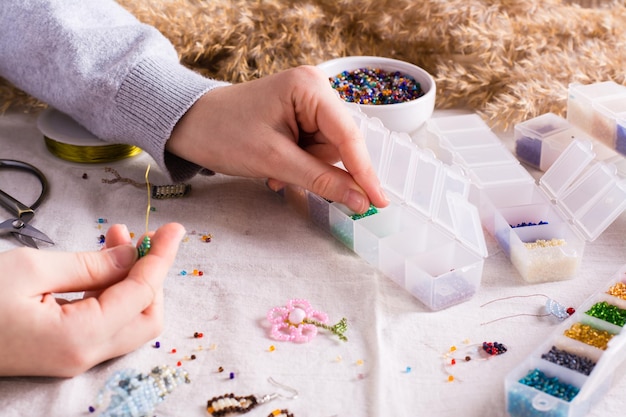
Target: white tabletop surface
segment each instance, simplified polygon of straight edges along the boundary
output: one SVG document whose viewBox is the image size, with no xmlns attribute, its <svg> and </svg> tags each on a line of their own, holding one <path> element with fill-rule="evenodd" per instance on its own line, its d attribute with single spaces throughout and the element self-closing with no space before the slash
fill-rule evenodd
<svg viewBox="0 0 626 417">
<path fill-rule="evenodd" d="M 268 190 L 262 181 L 220 176 L 193 178 L 189 197 L 151 202 L 150 229 L 174 220 L 183 224 L 188 233 L 165 285 L 166 324 L 161 336 L 132 353 L 100 365 L 81 376 L 70 379 L 42 378 L 0 378 L 0 416 L 87 416 L 98 390 L 113 372 L 129 367 L 145 373 L 158 364 L 176 365 L 181 360 L 192 382 L 176 389 L 153 413 L 157 416 L 207 416 L 206 400 L 230 392 L 240 395 L 265 395 L 278 390 L 267 381 L 270 377 L 299 391 L 298 399 L 280 398 L 257 407 L 246 415 L 264 417 L 277 408 L 288 409 L 297 417 L 311 416 L 328 417 L 405 416 L 464 417 L 505 416 L 504 377 L 556 328 L 553 319 L 524 316 L 482 325 L 486 321 L 513 314 L 538 312 L 544 301 L 541 297 L 514 299 L 480 308 L 483 303 L 500 297 L 541 293 L 574 308 L 600 289 L 626 261 L 626 214 L 622 214 L 595 242 L 587 244 L 578 276 L 571 280 L 530 285 L 524 282 L 492 238 L 486 235 L 488 250 L 480 290 L 470 301 L 434 313 L 331 236 L 307 220 L 278 195 Z M 145 227 L 146 192 L 129 184 L 102 184 L 105 166 L 115 167 L 122 175 L 141 181 L 150 162 L 152 184 L 164 184 L 168 182 L 147 154 L 105 165 L 69 163 L 50 154 L 36 125 L 36 115 L 11 113 L 0 116 L 0 158 L 21 160 L 39 167 L 50 180 L 50 197 L 38 210 L 33 225 L 47 233 L 56 243 L 41 250 L 64 251 L 99 250 L 99 237 L 112 223 L 126 223 L 131 231 L 141 235 Z M 324 331 L 308 343 L 277 342 L 269 337 L 268 310 L 295 298 L 307 299 L 315 309 L 326 312 L 333 324 L 343 317 L 348 319 L 347 343 Z M 449 383 L 443 357 L 451 346 L 462 346 L 494 340 L 506 344 L 509 352 L 489 360 L 458 364 L 451 373 L 457 378 Z M 622 415 L 626 405 L 626 378 L 620 378 L 589 415 L 594 416 Z M 38 190 L 34 178 L 0 170 L 0 187 L 28 203 Z M 18 245 L 13 238 L 1 238 L 0 250 L 10 250 Z M 181 276 L 180 271 L 203 270 L 203 276 Z M 211 233 L 212 242 L 202 242 L 202 233 Z M 194 339 L 193 332 L 203 332 L 203 339 Z M 0 209 L 0 219 L 8 217 L 7 211 Z M 108 220 L 99 229 L 98 218 Z M 197 360 L 183 360 L 194 353 Z M 158 339 L 162 348 L 152 347 Z"/>
</svg>

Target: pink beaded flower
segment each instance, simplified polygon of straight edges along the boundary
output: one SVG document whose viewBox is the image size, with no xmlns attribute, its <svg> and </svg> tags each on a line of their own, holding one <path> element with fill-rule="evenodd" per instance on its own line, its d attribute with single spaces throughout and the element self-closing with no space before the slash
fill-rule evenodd
<svg viewBox="0 0 626 417">
<path fill-rule="evenodd" d="M 272 324 L 270 335 L 273 339 L 283 341 L 290 341 L 298 343 L 302 343 L 307 342 L 317 335 L 318 327 L 324 328 L 338 335 L 341 340 L 348 340 L 343 334 L 347 328 L 347 322 L 345 318 L 332 327 L 327 324 L 328 320 L 326 313 L 314 310 L 308 301 L 303 299 L 293 299 L 288 301 L 285 307 L 275 307 L 269 310 L 267 314 L 267 319 Z"/>
</svg>

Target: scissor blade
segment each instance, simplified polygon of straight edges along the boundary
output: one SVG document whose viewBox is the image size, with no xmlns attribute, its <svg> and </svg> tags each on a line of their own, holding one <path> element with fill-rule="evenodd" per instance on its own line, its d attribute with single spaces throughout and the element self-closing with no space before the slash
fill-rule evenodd
<svg viewBox="0 0 626 417">
<path fill-rule="evenodd" d="M 26 237 L 37 239 L 43 241 L 47 243 L 54 244 L 54 242 L 46 235 L 42 232 L 32 226 L 28 224 L 24 224 L 20 229 L 13 232 Z"/>
<path fill-rule="evenodd" d="M 32 237 L 21 234 L 18 232 L 14 232 L 12 233 L 16 238 L 16 239 L 22 243 L 24 245 L 35 249 L 39 249 L 35 241 Z"/>
</svg>

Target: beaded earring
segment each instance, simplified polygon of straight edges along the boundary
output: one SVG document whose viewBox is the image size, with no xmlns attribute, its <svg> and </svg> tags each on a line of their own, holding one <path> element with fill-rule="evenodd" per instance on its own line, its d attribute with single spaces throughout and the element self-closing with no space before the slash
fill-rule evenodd
<svg viewBox="0 0 626 417">
<path fill-rule="evenodd" d="M 481 308 L 495 302 L 517 298 L 538 297 L 543 297 L 547 299 L 544 308 L 546 313 L 542 314 L 521 313 L 498 318 L 493 320 L 481 323 L 483 325 L 510 318 L 522 316 L 545 317 L 554 317 L 561 321 L 566 319 L 575 313 L 575 309 L 572 307 L 566 307 L 558 302 L 543 294 L 532 294 L 528 295 L 524 295 L 504 297 L 492 300 L 480 306 Z"/>
<path fill-rule="evenodd" d="M 279 393 L 268 394 L 260 397 L 255 395 L 241 396 L 236 396 L 232 393 L 225 394 L 220 396 L 214 397 L 207 401 L 207 412 L 215 417 L 223 416 L 231 413 L 238 414 L 242 414 L 246 413 L 257 406 L 268 402 L 278 398 L 295 399 L 298 397 L 298 391 L 292 388 L 277 382 L 272 378 L 267 378 L 270 383 L 292 394 L 286 397 Z M 271 415 L 280 416 L 287 410 L 277 410 L 280 414 L 269 414 Z M 287 411 L 286 415 L 293 417 Z"/>
<path fill-rule="evenodd" d="M 152 416 L 156 406 L 179 385 L 190 382 L 187 372 L 181 368 L 175 369 L 168 365 L 154 367 L 148 374 L 143 374 L 137 371 L 130 369 L 121 370 L 114 373 L 106 382 L 104 386 L 98 393 L 94 405 L 89 407 L 89 412 L 93 413 L 98 409 L 106 405 L 107 407 L 100 415 L 100 417 L 116 417 L 120 416 L 131 417 L 147 417 Z"/>
<path fill-rule="evenodd" d="M 475 361 L 487 360 L 493 357 L 501 355 L 507 352 L 508 348 L 503 344 L 497 341 L 491 342 L 485 341 L 479 344 L 467 344 L 470 342 L 466 340 L 466 345 L 461 347 L 451 346 L 444 356 L 444 367 L 448 375 L 448 382 L 453 382 L 456 378 L 450 371 L 451 367 L 455 367 L 460 364 Z"/>
<path fill-rule="evenodd" d="M 340 340 L 347 341 L 347 337 L 343 334 L 347 331 L 347 319 L 343 318 L 335 325 L 327 325 L 328 317 L 326 313 L 314 310 L 308 301 L 303 299 L 293 299 L 288 301 L 285 307 L 275 307 L 269 310 L 267 314 L 267 319 L 272 325 L 270 331 L 270 335 L 273 339 L 283 341 L 290 341 L 298 343 L 308 342 L 317 335 L 318 328 L 323 328 L 338 336 Z"/>
</svg>

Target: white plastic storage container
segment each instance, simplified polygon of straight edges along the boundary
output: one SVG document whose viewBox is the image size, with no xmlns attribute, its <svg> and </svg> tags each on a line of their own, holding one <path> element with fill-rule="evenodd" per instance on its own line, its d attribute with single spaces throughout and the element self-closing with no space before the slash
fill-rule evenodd
<svg viewBox="0 0 626 417">
<path fill-rule="evenodd" d="M 529 282 L 553 281 L 573 278 L 578 270 L 586 241 L 594 240 L 605 230 L 626 207 L 626 183 L 617 177 L 614 166 L 595 161 L 591 143 L 575 140 L 570 143 L 537 184 L 534 178 L 515 160 L 505 164 L 499 159 L 489 164 L 487 159 L 493 152 L 485 152 L 485 165 L 462 165 L 469 175 L 475 188 L 471 195 L 471 201 L 478 205 L 483 225 L 496 239 L 522 277 Z M 428 129 L 438 137 L 440 147 L 451 153 L 458 164 L 463 162 L 462 154 L 473 147 L 469 143 L 459 146 L 460 140 L 450 141 L 451 137 L 481 138 L 472 149 L 488 150 L 502 145 L 493 138 L 497 138 L 477 114 L 434 118 L 428 122 Z"/>
<path fill-rule="evenodd" d="M 317 225 L 328 231 L 345 245 L 413 295 L 431 310 L 440 310 L 470 299 L 476 292 L 480 285 L 485 257 L 487 253 L 483 232 L 477 208 L 468 202 L 470 186 L 469 179 L 457 168 L 446 165 L 436 158 L 432 152 L 417 147 L 406 133 L 389 132 L 378 119 L 370 118 L 351 109 L 354 118 L 363 133 L 374 167 L 391 202 L 389 206 L 366 216 L 357 215 L 342 204 L 328 201 L 308 191 L 291 187 L 286 193 L 286 198 Z"/>
<path fill-rule="evenodd" d="M 563 321 L 545 341 L 507 375 L 505 379 L 506 406 L 508 415 L 512 417 L 578 417 L 586 415 L 611 387 L 616 378 L 620 376 L 620 369 L 626 354 L 626 335 L 623 330 L 626 311 L 626 267 L 622 267 L 605 286 L 585 301 L 576 313 Z"/>
</svg>

